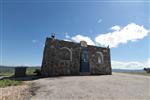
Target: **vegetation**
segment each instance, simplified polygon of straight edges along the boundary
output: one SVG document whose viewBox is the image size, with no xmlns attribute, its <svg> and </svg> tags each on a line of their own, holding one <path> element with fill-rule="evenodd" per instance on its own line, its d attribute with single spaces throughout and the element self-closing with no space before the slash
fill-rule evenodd
<svg viewBox="0 0 150 100">
<path fill-rule="evenodd" d="M 150 68 L 143 68 L 145 69 L 142 69 L 148 73 L 150 73 Z"/>
<path fill-rule="evenodd" d="M 150 73 L 142 72 L 120 72 L 123 73 L 136 75 L 139 75 L 150 76 Z"/>
<path fill-rule="evenodd" d="M 0 80 L 0 87 L 3 87 L 12 86 L 20 85 L 24 82 L 21 81 L 13 80 L 12 81 L 10 77 L 14 75 L 15 69 L 14 71 L 15 67 L 7 68 L 9 67 L 2 67 L 4 68 L 0 68 L 0 77 L 5 77 L 5 78 Z M 40 75 L 40 68 L 36 67 L 28 67 L 26 70 L 26 76 L 28 77 L 36 75 Z"/>
<path fill-rule="evenodd" d="M 10 72 L 4 71 L 5 72 L 0 72 L 0 76 L 10 77 L 10 76 L 14 75 L 14 72 Z"/>
<path fill-rule="evenodd" d="M 41 74 L 41 70 L 39 69 L 37 69 L 33 72 L 36 73 L 37 76 L 40 76 Z"/>
<path fill-rule="evenodd" d="M 27 68 L 26 73 L 27 76 L 32 76 L 37 74 L 35 72 L 37 68 L 35 68 L 31 67 L 33 68 Z"/>
<path fill-rule="evenodd" d="M 2 79 L 4 80 L 0 80 L 0 87 L 13 86 L 20 85 L 24 82 L 20 81 L 13 80 L 7 79 Z"/>
<path fill-rule="evenodd" d="M 15 67 L 2 67 L 4 68 L 0 68 L 0 78 L 1 76 L 8 77 L 13 76 L 15 71 L 14 72 Z M 27 67 L 26 74 L 27 76 L 31 76 L 39 74 L 40 67 Z M 38 74 L 37 72 L 38 69 Z"/>
</svg>

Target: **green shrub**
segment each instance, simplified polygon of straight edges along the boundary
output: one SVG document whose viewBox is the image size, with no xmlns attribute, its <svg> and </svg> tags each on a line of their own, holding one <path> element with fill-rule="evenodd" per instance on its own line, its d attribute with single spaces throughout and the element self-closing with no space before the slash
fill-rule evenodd
<svg viewBox="0 0 150 100">
<path fill-rule="evenodd" d="M 41 70 L 39 69 L 37 69 L 33 72 L 36 73 L 37 76 L 40 76 L 41 74 Z"/>
<path fill-rule="evenodd" d="M 22 83 L 22 81 L 19 81 L 7 79 L 2 79 L 4 80 L 0 80 L 0 87 L 12 86 L 21 85 Z"/>
<path fill-rule="evenodd" d="M 26 75 L 28 76 L 32 75 L 36 75 L 36 73 L 34 73 L 36 69 L 37 68 L 30 68 L 28 67 L 26 71 Z"/>
</svg>

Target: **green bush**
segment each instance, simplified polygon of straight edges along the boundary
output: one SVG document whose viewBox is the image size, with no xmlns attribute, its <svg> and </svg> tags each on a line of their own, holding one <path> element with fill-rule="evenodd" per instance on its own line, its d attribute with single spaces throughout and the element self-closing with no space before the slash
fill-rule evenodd
<svg viewBox="0 0 150 100">
<path fill-rule="evenodd" d="M 21 85 L 22 83 L 22 81 L 19 81 L 7 79 L 2 79 L 4 80 L 0 80 L 0 87 L 12 86 Z"/>
<path fill-rule="evenodd" d="M 28 67 L 26 71 L 26 75 L 28 76 L 32 75 L 36 75 L 35 70 L 36 72 L 36 68 L 30 68 Z"/>
</svg>

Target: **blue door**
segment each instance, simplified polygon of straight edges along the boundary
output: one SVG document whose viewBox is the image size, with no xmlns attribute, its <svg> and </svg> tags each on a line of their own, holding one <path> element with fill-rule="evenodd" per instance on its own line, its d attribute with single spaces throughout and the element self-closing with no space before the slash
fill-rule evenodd
<svg viewBox="0 0 150 100">
<path fill-rule="evenodd" d="M 80 72 L 84 72 L 82 73 L 86 72 L 84 73 L 89 72 L 90 72 L 89 61 L 88 53 L 88 49 L 87 48 L 83 48 L 81 52 L 80 66 Z"/>
</svg>

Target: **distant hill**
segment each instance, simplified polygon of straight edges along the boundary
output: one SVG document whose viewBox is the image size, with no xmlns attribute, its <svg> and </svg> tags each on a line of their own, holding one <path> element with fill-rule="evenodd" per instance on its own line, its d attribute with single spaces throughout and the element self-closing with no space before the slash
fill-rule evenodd
<svg viewBox="0 0 150 100">
<path fill-rule="evenodd" d="M 15 67 L 1 66 L 0 67 L 0 73 L 3 72 L 14 72 L 14 69 Z"/>
<path fill-rule="evenodd" d="M 39 66 L 12 66 L 0 65 L 0 68 L 5 67 L 41 67 Z"/>
<path fill-rule="evenodd" d="M 142 69 L 131 69 L 133 70 L 125 69 L 112 69 L 112 72 L 144 72 L 144 70 Z"/>
<path fill-rule="evenodd" d="M 35 68 L 39 69 L 41 67 L 39 66 L 6 66 L 0 65 L 0 73 L 3 72 L 14 72 L 15 67 L 22 67 Z"/>
</svg>

